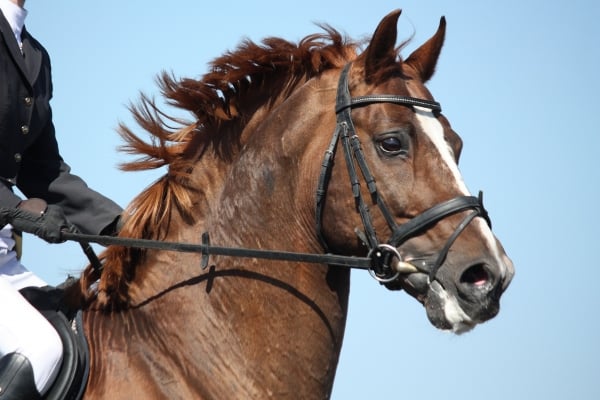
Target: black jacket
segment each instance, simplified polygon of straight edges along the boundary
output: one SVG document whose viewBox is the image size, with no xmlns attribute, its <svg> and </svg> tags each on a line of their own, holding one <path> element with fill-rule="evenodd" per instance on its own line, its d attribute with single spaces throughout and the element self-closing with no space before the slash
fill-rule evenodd
<svg viewBox="0 0 600 400">
<path fill-rule="evenodd" d="M 8 22 L 0 10 L 0 207 L 16 207 L 21 200 L 12 190 L 12 186 L 16 185 L 22 194 L 29 198 L 34 197 L 45 199 L 47 203 L 59 205 L 63 209 L 68 220 L 75 224 L 83 233 L 98 234 L 115 219 L 123 211 L 116 203 L 88 187 L 82 179 L 70 173 L 70 168 L 60 156 L 52 118 L 52 111 L 49 103 L 52 96 L 51 68 L 49 55 L 42 45 L 29 34 L 24 27 L 22 34 L 23 50 L 22 54 Z"/>
</svg>

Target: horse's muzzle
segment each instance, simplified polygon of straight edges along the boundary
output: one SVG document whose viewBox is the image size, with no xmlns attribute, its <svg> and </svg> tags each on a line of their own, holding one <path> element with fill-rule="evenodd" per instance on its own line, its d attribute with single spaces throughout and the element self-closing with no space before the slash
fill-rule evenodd
<svg viewBox="0 0 600 400">
<path fill-rule="evenodd" d="M 433 325 L 440 329 L 461 333 L 468 331 L 478 324 L 487 321 L 498 314 L 500 307 L 500 297 L 509 284 L 514 272 L 512 264 L 507 258 L 500 263 L 489 260 L 485 260 L 470 264 L 463 268 L 450 264 L 444 264 L 433 280 L 426 272 L 417 272 L 406 275 L 393 285 L 387 285 L 391 289 L 402 288 L 424 305 L 429 319 Z M 432 260 L 428 259 L 410 260 L 421 271 L 427 271 Z"/>
</svg>

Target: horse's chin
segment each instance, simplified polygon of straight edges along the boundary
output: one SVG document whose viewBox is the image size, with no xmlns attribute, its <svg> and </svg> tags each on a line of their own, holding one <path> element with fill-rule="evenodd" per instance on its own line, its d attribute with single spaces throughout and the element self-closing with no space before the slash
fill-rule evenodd
<svg viewBox="0 0 600 400">
<path fill-rule="evenodd" d="M 461 334 L 469 331 L 474 328 L 477 323 L 461 308 L 456 298 L 444 289 L 435 279 L 430 285 L 424 304 L 428 318 L 433 325 L 439 329 L 451 331 L 456 334 Z"/>
<path fill-rule="evenodd" d="M 392 290 L 402 288 L 408 293 L 424 305 L 429 320 L 437 329 L 450 331 L 456 334 L 461 334 L 469 331 L 474 328 L 477 324 L 461 307 L 457 299 L 443 287 L 440 283 L 435 280 L 431 283 L 427 274 L 419 273 L 414 273 L 405 277 L 401 282 L 400 286 L 387 287 Z"/>
</svg>

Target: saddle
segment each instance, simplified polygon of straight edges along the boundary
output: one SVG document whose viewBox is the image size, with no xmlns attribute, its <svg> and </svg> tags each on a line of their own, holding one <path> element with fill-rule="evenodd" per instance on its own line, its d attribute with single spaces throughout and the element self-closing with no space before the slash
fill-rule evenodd
<svg viewBox="0 0 600 400">
<path fill-rule="evenodd" d="M 52 386 L 43 397 L 44 400 L 80 400 L 83 395 L 89 373 L 89 350 L 86 337 L 83 330 L 81 310 L 67 310 L 63 303 L 63 289 L 71 282 L 67 281 L 57 287 L 27 287 L 20 290 L 21 294 L 49 321 L 58 333 L 62 341 L 63 347 L 63 358 L 59 373 Z"/>
</svg>

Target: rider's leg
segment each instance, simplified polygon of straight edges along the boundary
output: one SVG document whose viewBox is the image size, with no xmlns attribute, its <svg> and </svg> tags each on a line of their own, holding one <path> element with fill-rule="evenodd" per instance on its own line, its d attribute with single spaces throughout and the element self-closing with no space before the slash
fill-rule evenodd
<svg viewBox="0 0 600 400">
<path fill-rule="evenodd" d="M 8 283 L 4 277 L 0 276 L 0 357 L 12 353 L 20 353 L 28 359 L 33 369 L 35 385 L 39 393 L 43 394 L 49 389 L 59 370 L 62 359 L 62 343 L 57 333 L 48 321 L 33 307 L 27 301 L 21 294 Z"/>
<path fill-rule="evenodd" d="M 42 394 L 48 390 L 58 373 L 62 359 L 62 343 L 58 334 L 51 325 L 18 291 L 24 286 L 40 286 L 45 285 L 43 281 L 24 268 L 16 258 L 16 254 L 12 249 L 10 241 L 0 234 L 0 359 L 14 352 L 23 355 L 32 365 L 36 390 Z M 5 372 L 0 369 L 0 376 Z M 7 387 L 2 390 L 11 390 Z"/>
</svg>

